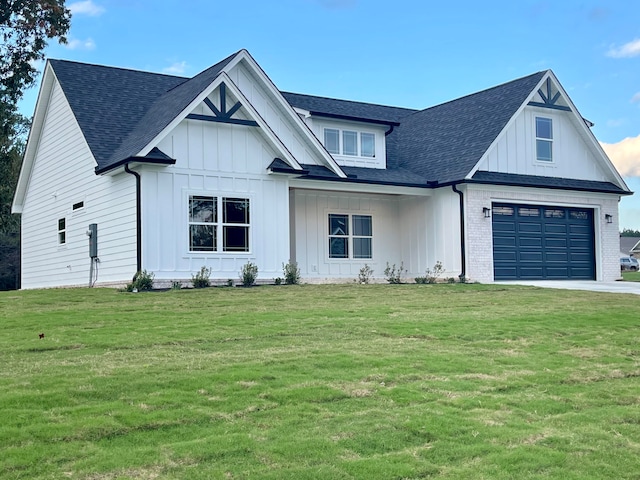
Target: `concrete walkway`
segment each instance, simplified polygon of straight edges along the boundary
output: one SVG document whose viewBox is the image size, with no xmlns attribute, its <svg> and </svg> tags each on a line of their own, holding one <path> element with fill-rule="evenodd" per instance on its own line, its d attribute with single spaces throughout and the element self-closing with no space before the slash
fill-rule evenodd
<svg viewBox="0 0 640 480">
<path fill-rule="evenodd" d="M 624 293 L 640 295 L 640 282 L 623 282 L 625 281 L 611 282 L 583 281 L 565 281 L 538 280 L 534 281 L 508 281 L 494 282 L 495 284 L 514 285 L 525 285 L 546 288 L 551 288 L 577 290 L 583 290 L 601 292 L 620 293 Z"/>
</svg>

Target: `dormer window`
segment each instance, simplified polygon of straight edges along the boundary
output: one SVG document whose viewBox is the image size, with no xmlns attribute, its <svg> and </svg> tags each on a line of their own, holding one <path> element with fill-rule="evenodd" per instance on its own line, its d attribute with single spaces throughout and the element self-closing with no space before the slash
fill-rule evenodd
<svg viewBox="0 0 640 480">
<path fill-rule="evenodd" d="M 342 130 L 330 128 L 324 128 L 324 143 L 325 147 L 329 153 L 337 155 L 365 157 L 375 158 L 375 133 L 361 132 L 353 130 Z"/>
<path fill-rule="evenodd" d="M 553 131 L 552 118 L 536 117 L 536 160 L 544 162 L 553 162 Z"/>
</svg>

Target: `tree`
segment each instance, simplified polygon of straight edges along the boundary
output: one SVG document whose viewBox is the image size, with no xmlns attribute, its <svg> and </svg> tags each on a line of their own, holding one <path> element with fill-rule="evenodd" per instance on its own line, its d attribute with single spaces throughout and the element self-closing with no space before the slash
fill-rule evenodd
<svg viewBox="0 0 640 480">
<path fill-rule="evenodd" d="M 19 258 L 19 216 L 11 214 L 11 206 L 19 173 L 29 121 L 17 112 L 17 104 L 26 89 L 34 84 L 38 73 L 36 66 L 37 62 L 44 59 L 44 51 L 50 39 L 57 38 L 59 42 L 66 43 L 66 34 L 70 26 L 71 12 L 65 8 L 65 0 L 0 0 L 0 100 L 0 289 L 15 288 Z"/>
<path fill-rule="evenodd" d="M 636 230 L 625 228 L 624 228 L 620 234 L 621 237 L 640 237 L 640 230 Z"/>
<path fill-rule="evenodd" d="M 70 26 L 71 15 L 69 10 L 65 8 L 64 0 L 3 0 L 0 4 L 0 30 L 3 42 L 0 46 L 0 93 L 2 101 L 14 106 L 21 97 L 24 89 L 34 84 L 38 72 L 34 65 L 36 61 L 44 59 L 44 50 L 49 39 L 57 38 L 62 43 L 66 43 L 66 34 Z"/>
</svg>

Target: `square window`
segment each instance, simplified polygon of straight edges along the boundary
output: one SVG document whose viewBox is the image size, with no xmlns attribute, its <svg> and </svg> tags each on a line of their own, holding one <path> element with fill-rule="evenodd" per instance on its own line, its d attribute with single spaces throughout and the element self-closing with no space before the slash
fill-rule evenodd
<svg viewBox="0 0 640 480">
<path fill-rule="evenodd" d="M 223 198 L 223 223 L 248 224 L 249 222 L 249 202 L 247 199 L 233 198 Z"/>
<path fill-rule="evenodd" d="M 324 143 L 325 147 L 329 153 L 334 154 L 340 154 L 339 139 L 339 130 L 335 129 L 331 129 L 325 128 L 324 131 Z"/>
<path fill-rule="evenodd" d="M 189 222 L 210 223 L 215 223 L 217 220 L 217 210 L 216 205 L 217 201 L 216 197 L 190 196 L 189 215 Z"/>
<path fill-rule="evenodd" d="M 216 251 L 216 227 L 213 225 L 190 225 L 190 251 Z"/>
<path fill-rule="evenodd" d="M 348 258 L 348 237 L 330 237 L 329 242 L 329 258 Z"/>
<path fill-rule="evenodd" d="M 369 259 L 372 258 L 372 238 L 353 238 L 353 244 L 354 258 L 365 258 Z"/>
<path fill-rule="evenodd" d="M 241 226 L 224 226 L 224 232 L 223 251 L 228 252 L 249 252 L 249 227 Z"/>
<path fill-rule="evenodd" d="M 352 221 L 353 225 L 353 236 L 372 236 L 372 225 L 371 216 L 357 215 L 353 215 Z"/>
<path fill-rule="evenodd" d="M 358 154 L 357 143 L 357 132 L 353 131 L 343 131 L 343 155 L 355 156 Z"/>
<path fill-rule="evenodd" d="M 348 215 L 329 214 L 329 234 L 332 236 L 345 236 L 349 234 L 348 219 Z"/>
<path fill-rule="evenodd" d="M 361 156 L 366 157 L 375 157 L 375 135 L 371 133 L 360 133 L 361 145 Z"/>
</svg>

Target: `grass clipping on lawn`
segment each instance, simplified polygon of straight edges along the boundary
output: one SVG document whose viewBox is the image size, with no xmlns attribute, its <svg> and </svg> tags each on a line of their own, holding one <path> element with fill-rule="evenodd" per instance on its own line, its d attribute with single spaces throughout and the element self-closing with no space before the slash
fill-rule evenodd
<svg viewBox="0 0 640 480">
<path fill-rule="evenodd" d="M 0 479 L 219 479 L 235 478 L 309 479 L 434 478 L 469 479 L 557 478 L 562 479 L 640 478 L 640 296 L 510 286 L 458 285 L 311 285 L 229 289 L 219 288 L 131 294 L 105 289 L 71 289 L 0 293 Z"/>
</svg>

